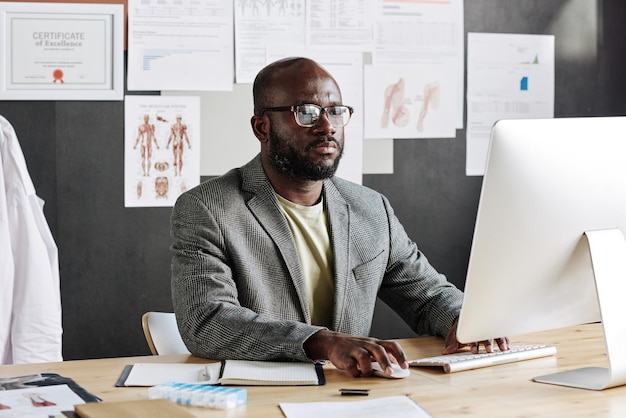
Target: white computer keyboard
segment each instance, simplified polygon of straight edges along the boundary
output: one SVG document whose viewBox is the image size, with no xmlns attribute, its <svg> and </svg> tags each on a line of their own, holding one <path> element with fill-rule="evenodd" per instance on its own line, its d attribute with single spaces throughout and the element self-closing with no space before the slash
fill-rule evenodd
<svg viewBox="0 0 626 418">
<path fill-rule="evenodd" d="M 445 373 L 450 373 L 514 362 L 532 359 L 554 355 L 557 347 L 545 345 L 516 345 L 511 347 L 509 351 L 501 351 L 496 349 L 493 353 L 488 353 L 483 350 L 476 354 L 469 352 L 462 352 L 418 359 L 408 361 L 411 367 L 442 367 Z"/>
</svg>

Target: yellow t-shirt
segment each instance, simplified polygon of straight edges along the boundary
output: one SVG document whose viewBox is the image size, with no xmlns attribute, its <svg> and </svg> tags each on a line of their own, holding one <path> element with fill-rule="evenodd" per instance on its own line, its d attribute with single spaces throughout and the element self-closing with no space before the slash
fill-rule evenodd
<svg viewBox="0 0 626 418">
<path fill-rule="evenodd" d="M 313 206 L 304 206 L 293 203 L 276 194 L 292 232 L 303 270 L 307 291 L 308 301 L 311 313 L 311 322 L 315 325 L 330 327 L 332 323 L 332 319 L 334 303 L 334 287 L 332 270 L 333 256 L 330 244 L 327 219 L 323 206 L 323 200 Z"/>
</svg>

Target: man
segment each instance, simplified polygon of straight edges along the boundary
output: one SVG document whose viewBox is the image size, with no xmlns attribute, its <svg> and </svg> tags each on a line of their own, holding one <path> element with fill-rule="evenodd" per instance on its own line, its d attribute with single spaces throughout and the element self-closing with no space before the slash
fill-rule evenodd
<svg viewBox="0 0 626 418">
<path fill-rule="evenodd" d="M 445 352 L 454 352 L 460 347 L 454 332 L 463 294 L 434 269 L 406 234 L 385 197 L 368 188 L 334 177 L 344 146 L 344 126 L 350 119 L 352 109 L 343 105 L 340 90 L 332 76 L 314 61 L 303 58 L 290 58 L 270 64 L 258 74 L 253 85 L 254 111 L 251 121 L 253 131 L 261 146 L 261 153 L 246 165 L 203 183 L 179 197 L 172 213 L 172 296 L 181 336 L 192 353 L 206 358 L 265 360 L 291 359 L 302 361 L 329 360 L 338 368 L 355 376 L 371 374 L 373 360 L 390 374 L 392 361 L 408 368 L 405 355 L 398 343 L 368 337 L 377 295 L 397 312 L 417 333 L 447 336 Z M 499 339 L 498 344 L 504 348 L 507 340 Z M 483 342 L 490 351 L 490 342 Z"/>
</svg>

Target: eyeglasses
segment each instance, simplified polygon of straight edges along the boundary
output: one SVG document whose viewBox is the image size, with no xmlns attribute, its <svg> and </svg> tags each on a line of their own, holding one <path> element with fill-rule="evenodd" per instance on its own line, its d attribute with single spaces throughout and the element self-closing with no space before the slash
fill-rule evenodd
<svg viewBox="0 0 626 418">
<path fill-rule="evenodd" d="M 293 112 L 297 124 L 302 127 L 312 127 L 316 125 L 323 114 L 326 114 L 330 122 L 335 126 L 343 126 L 347 125 L 351 118 L 353 111 L 353 107 L 342 105 L 338 105 L 323 107 L 313 104 L 303 104 L 300 105 L 264 108 L 261 111 L 261 117 L 265 112 L 272 111 L 289 111 Z"/>
</svg>

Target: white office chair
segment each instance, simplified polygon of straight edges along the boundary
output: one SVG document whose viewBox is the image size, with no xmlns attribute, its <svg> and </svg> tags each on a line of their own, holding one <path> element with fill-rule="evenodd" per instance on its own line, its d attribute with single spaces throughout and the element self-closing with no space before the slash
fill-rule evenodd
<svg viewBox="0 0 626 418">
<path fill-rule="evenodd" d="M 178 329 L 174 313 L 164 312 L 155 312 L 151 311 L 142 314 L 142 325 L 146 340 L 152 354 L 155 355 L 180 354 L 190 354 L 183 342 Z"/>
</svg>

